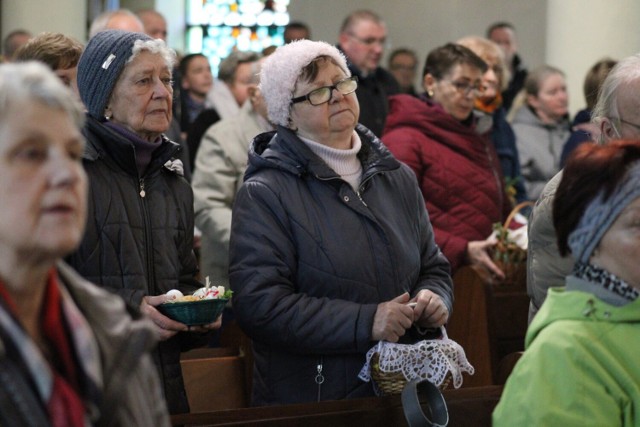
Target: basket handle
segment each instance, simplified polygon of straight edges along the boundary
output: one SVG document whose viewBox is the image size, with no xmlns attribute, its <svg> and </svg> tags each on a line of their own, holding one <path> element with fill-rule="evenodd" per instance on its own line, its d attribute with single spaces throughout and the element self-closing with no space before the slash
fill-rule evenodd
<svg viewBox="0 0 640 427">
<path fill-rule="evenodd" d="M 507 217 L 504 223 L 504 227 L 506 230 L 509 226 L 511 222 L 517 213 L 519 212 L 524 208 L 529 206 L 533 206 L 535 203 L 532 201 L 523 201 L 515 206 L 511 211 Z"/>
</svg>

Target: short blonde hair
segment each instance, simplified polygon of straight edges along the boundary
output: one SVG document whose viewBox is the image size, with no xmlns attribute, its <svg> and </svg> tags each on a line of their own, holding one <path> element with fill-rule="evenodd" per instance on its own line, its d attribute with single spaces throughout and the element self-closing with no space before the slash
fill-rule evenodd
<svg viewBox="0 0 640 427">
<path fill-rule="evenodd" d="M 485 61 L 490 60 L 496 62 L 499 69 L 493 71 L 497 74 L 500 81 L 500 90 L 504 91 L 508 87 L 508 83 L 510 79 L 510 75 L 509 68 L 506 63 L 504 52 L 497 44 L 490 40 L 479 36 L 468 36 L 458 40 L 457 43 L 468 48 Z"/>
</svg>

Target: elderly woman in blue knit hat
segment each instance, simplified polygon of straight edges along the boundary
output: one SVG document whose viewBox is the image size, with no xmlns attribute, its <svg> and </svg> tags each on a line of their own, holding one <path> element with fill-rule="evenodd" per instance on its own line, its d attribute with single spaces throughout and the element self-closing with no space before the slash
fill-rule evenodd
<svg viewBox="0 0 640 427">
<path fill-rule="evenodd" d="M 146 314 L 153 320 L 162 339 L 156 357 L 164 383 L 165 394 L 171 414 L 189 412 L 179 362 L 180 353 L 191 340 L 199 337 L 184 333 L 192 329 L 161 314 L 156 307 L 167 300 L 167 292 L 174 288 L 189 294 L 201 286 L 194 278 L 198 267 L 193 252 L 193 197 L 191 188 L 182 175 L 181 162 L 174 158 L 180 146 L 164 137 L 172 118 L 172 70 L 176 55 L 160 39 L 155 40 L 141 33 L 108 30 L 99 33 L 90 40 L 78 64 L 78 90 L 87 110 L 84 132 L 87 142 L 83 162 L 90 181 L 88 226 L 80 247 L 68 260 L 85 278 L 120 295 L 130 306 Z M 219 327 L 219 321 L 197 329 L 201 331 Z"/>
<path fill-rule="evenodd" d="M 571 253 L 576 261 L 572 274 L 566 277 L 566 288 L 551 288 L 544 304 L 529 327 L 526 339 L 526 350 L 508 380 L 501 400 L 494 414 L 494 426 L 534 425 L 583 426 L 640 426 L 640 297 L 640 141 L 616 141 L 604 146 L 590 144 L 579 147 L 566 166 L 554 200 L 553 218 L 561 254 Z"/>
<path fill-rule="evenodd" d="M 302 40 L 278 48 L 263 64 L 260 87 L 275 131 L 256 136 L 250 147 L 248 169 L 234 204 L 230 246 L 230 283 L 234 293 L 234 312 L 242 328 L 253 340 L 254 356 L 253 405 L 261 405 L 351 398 L 374 395 L 372 385 L 357 379 L 373 341 L 385 340 L 395 342 L 445 324 L 452 309 L 452 290 L 448 263 L 434 242 L 433 233 L 413 171 L 395 159 L 376 136 L 358 122 L 357 79 L 350 74 L 343 54 L 327 43 Z"/>
</svg>

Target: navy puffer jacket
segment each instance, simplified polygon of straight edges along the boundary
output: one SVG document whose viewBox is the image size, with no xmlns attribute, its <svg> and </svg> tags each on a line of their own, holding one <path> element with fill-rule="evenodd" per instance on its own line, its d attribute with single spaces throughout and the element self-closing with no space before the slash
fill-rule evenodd
<svg viewBox="0 0 640 427">
<path fill-rule="evenodd" d="M 448 263 L 434 242 L 433 233 L 414 174 L 409 168 L 399 163 L 370 131 L 359 124 L 357 130 L 363 144 L 359 156 L 363 166 L 363 179 L 357 193 L 318 157 L 290 130 L 280 127 L 274 132 L 259 135 L 252 143 L 249 155 L 249 166 L 234 205 L 230 247 L 230 281 L 234 294 L 234 311 L 240 324 L 253 340 L 255 357 L 253 389 L 253 405 L 263 405 L 340 399 L 373 395 L 372 386 L 356 378 L 364 363 L 367 350 L 374 345 L 371 335 L 376 306 L 407 291 L 414 297 L 420 289 L 428 289 L 440 295 L 450 310 L 452 303 L 452 288 Z"/>
</svg>

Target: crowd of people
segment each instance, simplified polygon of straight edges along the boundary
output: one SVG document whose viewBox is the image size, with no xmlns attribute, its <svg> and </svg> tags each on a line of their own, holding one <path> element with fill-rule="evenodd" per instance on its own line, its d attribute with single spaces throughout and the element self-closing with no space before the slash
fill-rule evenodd
<svg viewBox="0 0 640 427">
<path fill-rule="evenodd" d="M 61 33 L 13 31 L 4 39 L 0 81 L 0 195 L 0 359 L 0 425 L 167 425 L 170 415 L 190 412 L 180 366 L 181 353 L 208 344 L 230 314 L 251 340 L 254 355 L 252 405 L 270 405 L 375 396 L 374 386 L 357 379 L 368 349 L 377 341 L 408 342 L 439 336 L 454 309 L 452 275 L 465 266 L 475 267 L 490 284 L 506 279 L 494 260 L 492 230 L 522 201 L 536 202 L 528 219 L 527 289 L 531 299 L 526 350 L 509 379 L 493 418 L 496 425 L 613 425 L 637 425 L 640 383 L 634 368 L 640 274 L 635 257 L 639 249 L 640 187 L 640 116 L 636 90 L 640 90 L 640 56 L 599 61 L 585 74 L 585 108 L 570 121 L 566 78 L 563 71 L 547 63 L 528 70 L 518 53 L 515 27 L 507 22 L 494 23 L 483 36 L 471 35 L 421 53 L 402 46 L 389 53 L 387 68 L 381 65 L 388 39 L 385 21 L 372 10 L 356 10 L 344 18 L 334 45 L 314 39 L 305 22 L 291 22 L 284 30 L 285 45 L 258 52 L 233 51 L 224 59 L 214 77 L 207 56 L 191 51 L 180 57 L 166 45 L 167 21 L 157 10 L 117 10 L 100 14 L 91 24 L 86 45 Z M 224 315 L 203 326 L 189 326 L 166 316 L 158 309 L 173 288 L 188 295 L 200 287 L 203 276 L 234 291 Z"/>
</svg>

